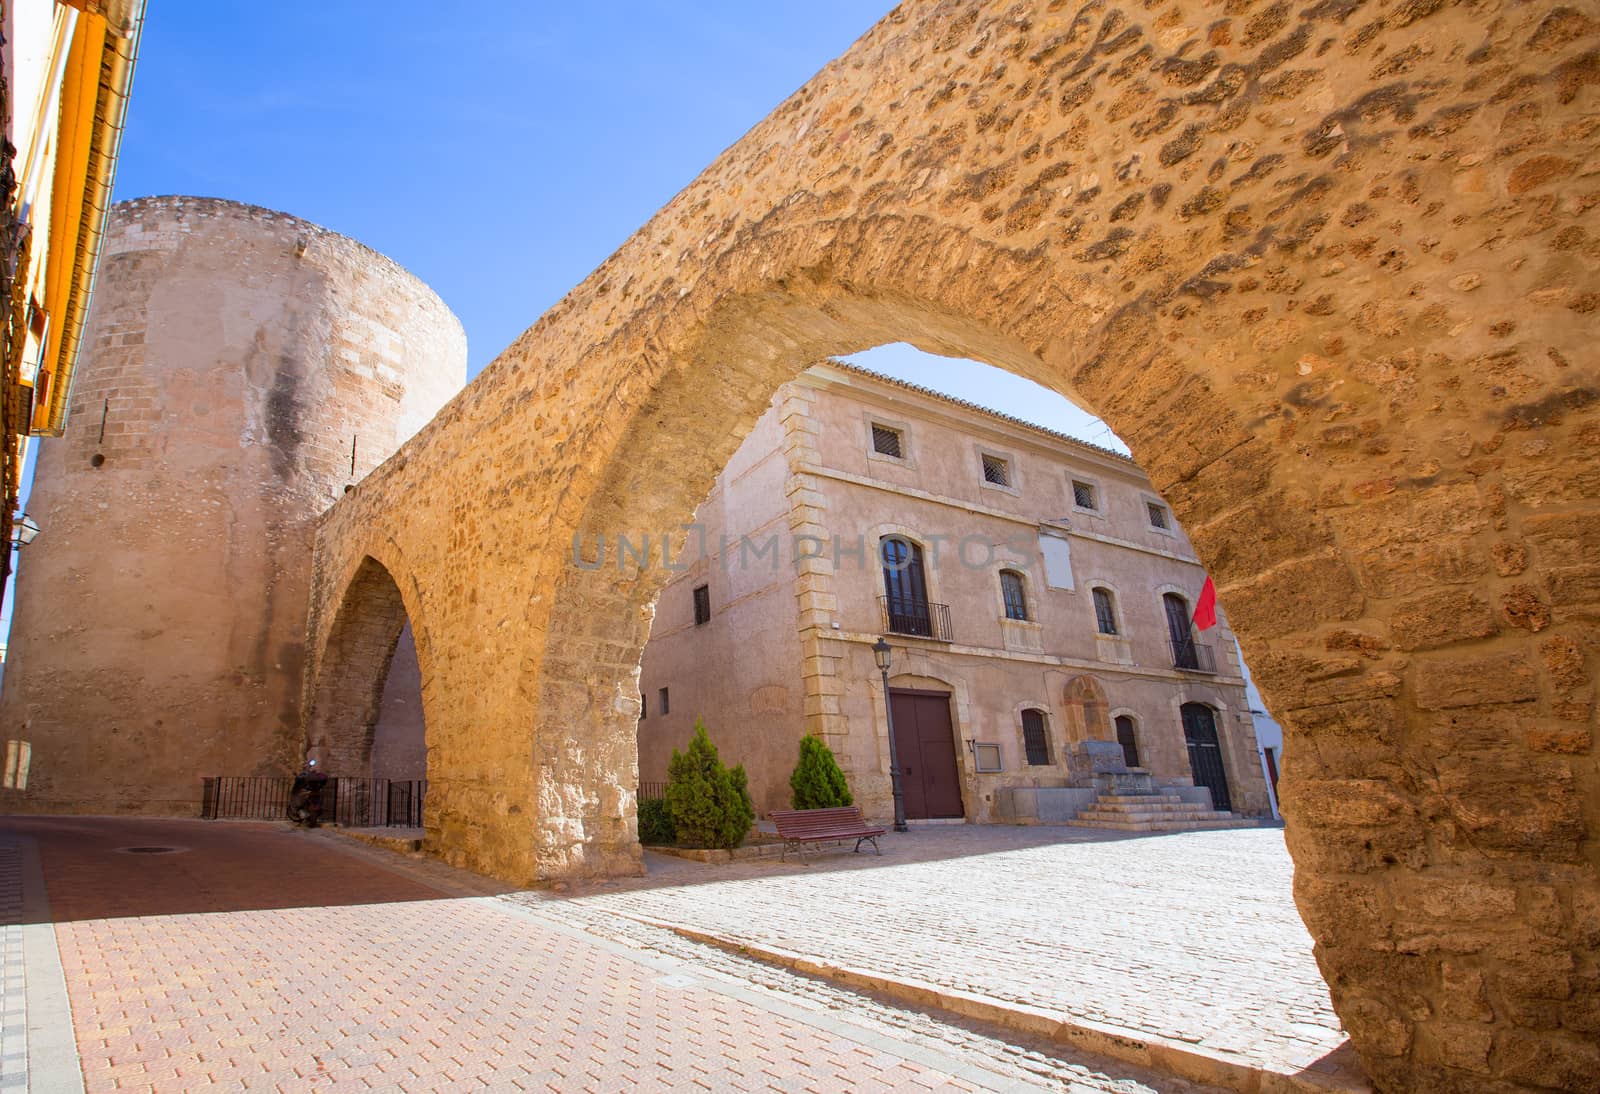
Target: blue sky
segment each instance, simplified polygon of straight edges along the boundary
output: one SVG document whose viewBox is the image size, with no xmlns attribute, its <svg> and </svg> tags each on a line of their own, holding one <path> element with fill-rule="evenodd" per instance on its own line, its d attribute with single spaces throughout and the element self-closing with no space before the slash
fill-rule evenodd
<svg viewBox="0 0 1600 1094">
<path fill-rule="evenodd" d="M 152 0 L 138 64 L 117 182 L 119 199 L 167 192 L 222 197 L 284 210 L 351 236 L 396 259 L 431 285 L 463 320 L 474 374 L 616 248 L 716 156 L 870 27 L 891 5 L 869 0 L 778 0 L 762 4 L 629 2 L 619 5 L 530 5 L 527 19 L 463 5 L 288 0 L 268 7 Z M 980 366 L 937 359 L 900 345 L 854 357 L 860 363 L 1099 443 L 1118 445 L 1106 428 L 1045 389 Z"/>
</svg>

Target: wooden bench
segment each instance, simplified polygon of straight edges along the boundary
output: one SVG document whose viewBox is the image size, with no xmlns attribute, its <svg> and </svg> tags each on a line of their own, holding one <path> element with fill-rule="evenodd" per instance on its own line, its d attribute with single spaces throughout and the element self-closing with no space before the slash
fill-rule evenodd
<svg viewBox="0 0 1600 1094">
<path fill-rule="evenodd" d="M 876 839 L 885 833 L 885 829 L 868 825 L 857 806 L 803 810 L 776 810 L 769 813 L 784 844 L 779 860 L 785 859 L 788 850 L 793 847 L 804 861 L 804 844 L 850 839 L 856 839 L 855 850 L 858 854 L 863 841 L 871 841 L 876 853 L 882 855 Z"/>
</svg>

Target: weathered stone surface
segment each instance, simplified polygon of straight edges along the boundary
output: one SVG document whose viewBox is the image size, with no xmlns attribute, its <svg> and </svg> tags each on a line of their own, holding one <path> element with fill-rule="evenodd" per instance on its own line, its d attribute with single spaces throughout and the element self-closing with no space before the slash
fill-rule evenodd
<svg viewBox="0 0 1600 1094">
<path fill-rule="evenodd" d="M 1438 656 L 1418 661 L 1415 668 L 1416 702 L 1423 710 L 1437 710 L 1460 707 L 1486 706 L 1499 703 L 1532 701 L 1538 698 L 1537 673 L 1532 663 L 1520 654 L 1507 653 L 1475 657 L 1450 657 Z"/>
<path fill-rule="evenodd" d="M 1395 645 L 1403 651 L 1435 647 L 1461 641 L 1491 636 L 1499 630 L 1487 603 L 1471 590 L 1440 590 L 1393 605 L 1390 624 Z"/>
</svg>

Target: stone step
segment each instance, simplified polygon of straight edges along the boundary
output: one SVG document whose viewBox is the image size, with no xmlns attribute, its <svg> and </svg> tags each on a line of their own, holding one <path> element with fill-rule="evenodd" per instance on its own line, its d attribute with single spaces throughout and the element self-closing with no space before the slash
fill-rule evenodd
<svg viewBox="0 0 1600 1094">
<path fill-rule="evenodd" d="M 1217 809 L 1101 809 L 1091 806 L 1078 812 L 1078 819 L 1090 820 L 1234 820 L 1234 813 L 1223 813 Z"/>
<path fill-rule="evenodd" d="M 1257 822 L 1248 818 L 1215 819 L 1186 821 L 1128 821 L 1086 820 L 1081 818 L 1066 823 L 1071 826 L 1103 830 L 1133 832 L 1161 832 L 1232 829 L 1258 827 Z"/>
<path fill-rule="evenodd" d="M 1089 811 L 1082 811 L 1074 820 L 1087 823 L 1176 825 L 1183 826 L 1216 822 L 1230 821 L 1238 819 L 1228 814 L 1221 814 L 1214 812 L 1187 814 L 1164 815 L 1116 814 L 1111 815 L 1095 814 Z"/>
<path fill-rule="evenodd" d="M 1195 802 L 1188 802 L 1179 800 L 1165 801 L 1131 802 L 1101 797 L 1096 799 L 1093 807 L 1097 808 L 1134 811 L 1146 810 L 1159 811 L 1208 809 L 1212 807 Z"/>
<path fill-rule="evenodd" d="M 1124 794 L 1102 794 L 1097 796 L 1097 801 L 1102 803 L 1157 804 L 1184 804 L 1184 799 L 1174 794 L 1154 794 L 1146 795 Z"/>
<path fill-rule="evenodd" d="M 1086 807 L 1082 812 L 1096 812 L 1104 814 L 1109 819 L 1119 816 L 1148 816 L 1153 817 L 1172 816 L 1209 815 L 1222 812 L 1199 805 L 1191 804 L 1178 806 L 1150 807 L 1120 807 L 1097 804 Z"/>
</svg>

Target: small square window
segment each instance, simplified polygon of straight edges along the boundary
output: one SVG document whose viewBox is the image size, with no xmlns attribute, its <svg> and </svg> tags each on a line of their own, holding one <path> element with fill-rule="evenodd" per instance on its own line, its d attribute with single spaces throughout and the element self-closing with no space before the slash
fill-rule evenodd
<svg viewBox="0 0 1600 1094">
<path fill-rule="evenodd" d="M 983 474 L 985 482 L 994 485 L 1008 487 L 1012 485 L 1008 461 L 1000 457 L 984 454 L 982 458 Z"/>
<path fill-rule="evenodd" d="M 1151 527 L 1165 531 L 1170 529 L 1170 517 L 1164 505 L 1153 503 L 1146 503 Z"/>
<path fill-rule="evenodd" d="M 1092 484 L 1080 481 L 1074 480 L 1072 486 L 1075 505 L 1080 508 L 1093 511 L 1098 509 L 1095 489 Z"/>
<path fill-rule="evenodd" d="M 670 710 L 669 697 L 669 688 L 663 687 L 658 690 L 659 710 L 661 715 L 668 715 Z"/>
<path fill-rule="evenodd" d="M 711 610 L 708 585 L 701 585 L 693 588 L 694 623 L 699 626 L 709 621 L 711 617 Z"/>
<path fill-rule="evenodd" d="M 871 427 L 874 453 L 898 459 L 903 458 L 902 436 L 901 431 L 884 425 L 873 423 Z"/>
</svg>

